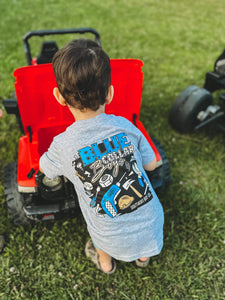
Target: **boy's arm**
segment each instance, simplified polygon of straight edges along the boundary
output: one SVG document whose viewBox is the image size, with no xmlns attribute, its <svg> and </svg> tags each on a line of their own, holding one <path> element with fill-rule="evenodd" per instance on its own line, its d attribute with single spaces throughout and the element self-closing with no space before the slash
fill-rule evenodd
<svg viewBox="0 0 225 300">
<path fill-rule="evenodd" d="M 153 171 L 156 167 L 157 163 L 156 158 L 155 156 L 154 159 L 149 163 L 143 166 L 146 171 Z"/>
<path fill-rule="evenodd" d="M 55 137 L 54 139 L 47 151 L 48 152 L 42 153 L 44 154 L 40 157 L 39 164 L 39 168 L 40 172 L 44 173 L 48 178 L 54 178 L 58 176 L 62 175 L 62 160 L 60 154 L 60 145 L 55 141 Z"/>
<path fill-rule="evenodd" d="M 145 137 L 140 130 L 136 128 L 138 137 L 139 137 L 139 143 L 138 147 L 140 152 L 142 156 L 142 160 L 143 166 L 146 171 L 152 171 L 156 168 L 157 164 L 155 154 L 149 143 Z"/>
<path fill-rule="evenodd" d="M 39 170 L 41 173 L 45 173 L 44 172 L 40 166 L 40 163 L 39 166 Z"/>
</svg>

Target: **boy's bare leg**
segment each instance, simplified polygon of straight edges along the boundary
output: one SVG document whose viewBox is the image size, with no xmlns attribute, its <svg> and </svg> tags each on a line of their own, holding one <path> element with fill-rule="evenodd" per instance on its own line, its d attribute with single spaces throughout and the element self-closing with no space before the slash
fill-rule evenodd
<svg viewBox="0 0 225 300">
<path fill-rule="evenodd" d="M 107 272 L 111 271 L 113 267 L 112 264 L 112 257 L 105 252 L 96 248 L 97 254 L 98 252 L 98 257 L 100 265 L 103 271 Z"/>
</svg>

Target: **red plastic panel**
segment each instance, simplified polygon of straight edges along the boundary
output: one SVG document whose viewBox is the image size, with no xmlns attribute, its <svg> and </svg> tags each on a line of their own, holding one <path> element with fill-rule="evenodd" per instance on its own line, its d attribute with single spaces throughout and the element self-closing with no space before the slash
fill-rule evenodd
<svg viewBox="0 0 225 300">
<path fill-rule="evenodd" d="M 36 186 L 36 182 L 34 177 L 33 175 L 30 179 L 28 174 L 33 170 L 37 172 L 39 168 L 39 155 L 37 149 L 38 143 L 36 142 L 31 143 L 29 142 L 29 138 L 26 136 L 24 136 L 19 139 L 18 159 L 18 163 L 17 180 L 19 186 L 24 187 L 34 187 Z"/>
<path fill-rule="evenodd" d="M 22 121 L 26 134 L 29 134 L 28 126 L 32 131 L 33 134 L 41 128 L 56 126 L 62 126 L 62 128 L 71 124 L 74 120 L 67 107 L 60 106 L 55 99 L 52 93 L 53 89 L 56 85 L 56 83 L 51 63 L 42 65 L 30 66 L 17 69 L 14 73 L 16 80 L 15 87 L 19 109 Z M 143 64 L 140 60 L 130 59 L 111 59 L 112 79 L 112 83 L 114 86 L 115 93 L 112 103 L 106 107 L 106 112 L 126 117 L 128 120 L 133 121 L 133 114 L 135 114 L 139 117 L 141 100 L 143 79 L 143 75 L 141 68 Z"/>
<path fill-rule="evenodd" d="M 67 107 L 61 106 L 55 99 L 53 95 L 53 89 L 56 85 L 53 69 L 51 64 L 45 64 L 41 65 L 29 66 L 18 69 L 13 73 L 16 78 L 15 87 L 19 109 L 26 136 L 20 138 L 19 145 L 18 170 L 18 184 L 21 186 L 31 187 L 36 186 L 34 177 L 28 179 L 27 175 L 32 169 L 38 172 L 38 164 L 40 156 L 47 150 L 54 136 L 64 131 L 74 120 Z M 134 59 L 111 59 L 112 83 L 115 92 L 114 97 L 110 105 L 106 105 L 106 113 L 108 113 L 122 116 L 131 121 L 135 120 L 138 127 L 146 137 L 156 153 L 157 161 L 160 160 L 160 156 L 142 124 L 139 120 L 139 116 L 141 104 L 142 88 L 143 84 L 142 61 Z"/>
<path fill-rule="evenodd" d="M 33 134 L 33 140 L 37 138 L 37 133 L 40 128 L 45 128 L 50 126 L 69 125 L 74 121 L 73 117 L 67 107 L 60 106 L 53 96 L 53 89 L 56 85 L 56 83 L 51 63 L 45 65 L 29 66 L 17 69 L 14 73 L 16 80 L 15 87 L 18 105 L 21 117 L 25 132 L 25 134 L 29 135 L 28 127 L 30 127 Z"/>
<path fill-rule="evenodd" d="M 142 92 L 143 80 L 143 75 L 142 70 L 143 62 L 139 60 L 133 59 L 112 59 L 111 62 L 111 82 L 114 87 L 114 96 L 112 101 L 110 105 L 106 105 L 106 113 L 122 116 L 126 118 L 131 121 L 133 121 L 133 115 L 135 114 L 137 119 L 139 118 L 141 103 Z"/>
</svg>

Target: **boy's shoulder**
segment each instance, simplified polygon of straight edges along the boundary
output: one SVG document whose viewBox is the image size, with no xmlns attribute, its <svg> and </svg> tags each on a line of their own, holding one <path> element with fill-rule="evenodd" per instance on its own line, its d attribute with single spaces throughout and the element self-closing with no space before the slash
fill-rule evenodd
<svg viewBox="0 0 225 300">
<path fill-rule="evenodd" d="M 115 114 L 110 114 L 108 115 L 109 119 L 111 119 L 113 121 L 117 122 L 121 124 L 126 124 L 128 126 L 134 126 L 131 121 L 130 121 L 126 118 L 121 116 L 113 115 Z"/>
<path fill-rule="evenodd" d="M 79 139 L 84 137 L 88 135 L 92 135 L 94 130 L 95 131 L 96 131 L 95 135 L 99 134 L 100 136 L 103 132 L 99 129 L 103 127 L 100 126 L 106 125 L 112 127 L 118 127 L 123 128 L 129 130 L 134 130 L 135 126 L 130 121 L 123 117 L 112 114 L 108 114 L 104 113 L 104 114 L 97 116 L 97 118 L 88 119 L 80 121 L 76 121 L 66 128 L 67 129 L 63 132 L 54 137 L 54 142 L 59 143 L 61 143 L 63 139 L 64 140 L 71 140 L 71 137 L 75 138 L 76 137 Z"/>
</svg>

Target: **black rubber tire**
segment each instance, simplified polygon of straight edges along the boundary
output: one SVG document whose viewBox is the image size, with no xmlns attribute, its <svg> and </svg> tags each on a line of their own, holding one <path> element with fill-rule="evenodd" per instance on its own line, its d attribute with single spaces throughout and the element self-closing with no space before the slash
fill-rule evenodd
<svg viewBox="0 0 225 300">
<path fill-rule="evenodd" d="M 207 107 L 212 104 L 213 100 L 212 94 L 204 88 L 197 87 L 199 86 L 192 85 L 182 91 L 180 95 L 176 99 L 170 111 L 169 120 L 173 128 L 178 131 L 182 133 L 189 133 L 194 130 L 195 126 L 199 123 L 197 116 L 200 111 L 206 110 Z"/>
<path fill-rule="evenodd" d="M 17 180 L 17 162 L 12 162 L 5 167 L 4 172 L 4 187 L 5 191 L 6 203 L 10 217 L 16 225 L 26 225 L 31 224 L 34 222 L 28 218 L 27 217 L 23 209 L 24 203 L 24 195 L 18 192 L 17 185 L 18 187 Z"/>
<path fill-rule="evenodd" d="M 157 193 L 159 193 L 166 190 L 169 186 L 170 182 L 171 182 L 170 171 L 169 161 L 162 146 L 159 141 L 153 138 L 152 139 L 152 140 L 157 149 L 160 154 L 162 161 L 162 165 L 154 170 L 155 171 L 148 171 L 147 174 L 154 189 Z"/>
</svg>

